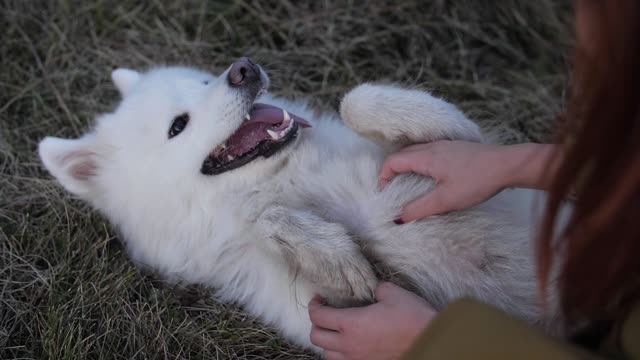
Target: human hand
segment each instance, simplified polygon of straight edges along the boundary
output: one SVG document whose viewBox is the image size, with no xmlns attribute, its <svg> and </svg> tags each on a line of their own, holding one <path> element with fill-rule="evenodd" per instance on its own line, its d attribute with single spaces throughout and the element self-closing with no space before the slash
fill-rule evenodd
<svg viewBox="0 0 640 360">
<path fill-rule="evenodd" d="M 318 297 L 314 298 L 309 304 L 308 309 L 310 318 L 313 325 L 310 337 L 312 343 L 324 350 L 324 355 L 326 360 L 393 359 L 398 359 L 410 348 L 416 338 L 435 316 L 436 312 L 425 300 L 410 292 L 391 283 L 380 283 L 376 290 L 376 303 L 365 307 L 337 309 L 323 305 Z"/>
<path fill-rule="evenodd" d="M 413 221 L 429 216 L 456 210 L 461 210 L 478 204 L 493 196 L 503 188 L 507 180 L 503 169 L 506 165 L 501 158 L 501 146 L 461 141 L 437 141 L 430 143 L 413 145 L 405 148 L 387 157 L 382 167 L 379 183 L 381 187 L 385 186 L 398 174 L 412 172 L 431 177 L 436 181 L 436 187 L 430 192 L 406 205 L 400 218 L 396 222 L 403 223 Z"/>
</svg>

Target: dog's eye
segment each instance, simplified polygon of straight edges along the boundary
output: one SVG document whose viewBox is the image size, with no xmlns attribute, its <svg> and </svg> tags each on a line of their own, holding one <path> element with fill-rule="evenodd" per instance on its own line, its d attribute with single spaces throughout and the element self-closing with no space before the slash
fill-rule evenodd
<svg viewBox="0 0 640 360">
<path fill-rule="evenodd" d="M 169 138 L 171 138 L 177 135 L 185 129 L 187 124 L 189 120 L 189 115 L 185 113 L 178 116 L 174 118 L 174 119 L 169 130 Z"/>
<path fill-rule="evenodd" d="M 209 81 L 208 80 L 204 80 L 203 83 L 204 85 L 208 85 L 209 83 Z"/>
</svg>

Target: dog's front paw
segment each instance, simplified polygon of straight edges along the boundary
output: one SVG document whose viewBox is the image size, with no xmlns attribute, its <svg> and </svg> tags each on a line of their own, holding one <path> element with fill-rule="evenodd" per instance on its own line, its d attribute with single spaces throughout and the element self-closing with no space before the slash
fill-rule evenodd
<svg viewBox="0 0 640 360">
<path fill-rule="evenodd" d="M 312 212 L 292 209 L 281 206 L 274 206 L 266 209 L 259 217 L 257 223 L 261 232 L 269 239 L 268 243 L 271 248 L 281 255 L 295 274 L 301 274 L 321 288 L 325 289 L 324 293 L 328 298 L 345 299 L 357 303 L 371 302 L 377 282 L 376 274 L 353 237 L 346 230 L 341 224 L 327 221 Z"/>
<path fill-rule="evenodd" d="M 329 293 L 325 294 L 328 301 L 332 306 L 341 307 L 361 306 L 375 302 L 375 292 L 378 282 L 376 275 L 369 262 L 358 252 L 351 258 L 347 257 L 343 260 L 349 263 L 339 267 L 340 271 L 339 276 L 333 279 L 334 281 L 327 290 Z"/>
</svg>

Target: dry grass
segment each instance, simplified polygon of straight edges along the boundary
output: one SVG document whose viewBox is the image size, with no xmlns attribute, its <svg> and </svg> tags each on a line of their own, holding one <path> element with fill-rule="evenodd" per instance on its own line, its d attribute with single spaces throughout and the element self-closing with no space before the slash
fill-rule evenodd
<svg viewBox="0 0 640 360">
<path fill-rule="evenodd" d="M 143 68 L 158 64 L 190 64 L 220 72 L 237 56 L 250 55 L 270 71 L 276 93 L 291 97 L 310 96 L 317 105 L 335 108 L 342 93 L 366 80 L 396 81 L 429 89 L 455 102 L 487 128 L 499 133 L 504 142 L 541 141 L 549 135 L 555 114 L 560 110 L 566 81 L 566 55 L 571 42 L 571 6 L 565 2 L 549 0 L 405 1 L 395 3 L 387 1 L 188 1 L 13 1 L 0 3 L 0 247 L 0 358 L 93 358 L 226 358 L 277 359 L 312 357 L 284 343 L 271 330 L 252 320 L 236 307 L 215 303 L 203 288 L 173 289 L 134 267 L 123 252 L 111 228 L 84 205 L 65 194 L 41 168 L 34 149 L 43 135 L 77 136 L 87 129 L 95 114 L 112 108 L 118 96 L 108 79 L 113 66 Z"/>
</svg>

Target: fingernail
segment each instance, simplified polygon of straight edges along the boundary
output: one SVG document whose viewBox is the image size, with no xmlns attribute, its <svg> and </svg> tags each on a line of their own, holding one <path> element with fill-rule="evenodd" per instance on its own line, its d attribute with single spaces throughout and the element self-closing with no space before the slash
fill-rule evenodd
<svg viewBox="0 0 640 360">
<path fill-rule="evenodd" d="M 398 218 L 394 220 L 394 223 L 398 225 L 400 225 L 404 224 L 404 221 L 400 218 Z"/>
<path fill-rule="evenodd" d="M 316 302 L 322 305 L 326 305 L 327 302 L 325 298 L 318 294 L 316 294 L 312 299 L 311 303 L 312 302 Z"/>
</svg>

